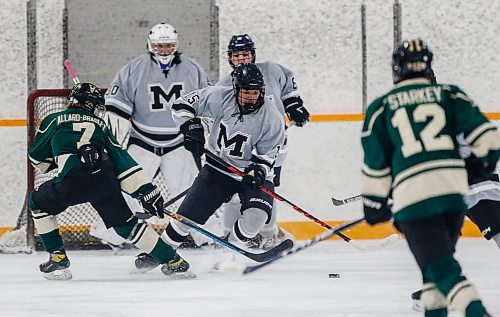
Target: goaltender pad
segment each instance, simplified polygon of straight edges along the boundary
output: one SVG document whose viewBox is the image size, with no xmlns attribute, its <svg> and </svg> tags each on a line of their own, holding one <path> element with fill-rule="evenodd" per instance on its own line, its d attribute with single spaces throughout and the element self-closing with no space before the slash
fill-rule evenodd
<svg viewBox="0 0 500 317">
<path fill-rule="evenodd" d="M 67 248 L 88 249 L 103 248 L 100 239 L 93 237 L 89 234 L 92 224 L 100 217 L 91 205 L 87 203 L 70 207 L 64 212 L 57 216 L 61 234 Z M 67 97 L 70 91 L 69 89 L 43 89 L 32 91 L 28 97 L 27 106 L 27 149 L 33 142 L 36 130 L 44 117 L 49 114 L 63 110 L 67 107 Z M 26 196 L 25 200 L 14 230 L 6 233 L 0 237 L 0 253 L 30 253 L 41 246 L 39 239 L 37 239 L 36 234 L 29 210 Z M 35 170 L 27 159 L 27 194 L 39 185 L 55 176 L 55 172 L 42 174 Z M 154 178 L 153 183 L 160 187 L 164 196 L 167 200 L 174 196 L 167 189 L 161 173 Z M 156 229 L 160 230 L 164 228 L 168 220 L 155 217 L 147 221 Z M 173 205 L 169 208 L 175 211 L 179 205 Z"/>
</svg>

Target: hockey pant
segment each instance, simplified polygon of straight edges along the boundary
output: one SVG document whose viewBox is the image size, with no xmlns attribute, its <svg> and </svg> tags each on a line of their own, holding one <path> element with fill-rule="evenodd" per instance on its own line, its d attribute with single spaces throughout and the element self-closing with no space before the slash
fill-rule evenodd
<svg viewBox="0 0 500 317">
<path fill-rule="evenodd" d="M 395 222 L 395 226 L 404 234 L 410 249 L 422 273 L 424 285 L 422 295 L 422 303 L 426 312 L 426 316 L 444 316 L 449 306 L 464 314 L 467 310 L 467 316 L 478 316 L 484 309 L 476 289 L 464 276 L 460 265 L 454 258 L 455 247 L 464 218 L 464 212 L 447 212 L 441 214 L 409 221 L 403 221 Z"/>
<path fill-rule="evenodd" d="M 119 235 L 130 240 L 135 245 L 142 250 L 150 254 L 161 263 L 166 263 L 174 257 L 174 250 L 163 242 L 155 231 L 143 223 L 139 224 L 123 198 L 119 182 L 114 172 L 113 166 L 110 160 L 103 160 L 98 169 L 92 170 L 86 169 L 79 166 L 75 167 L 59 182 L 47 181 L 30 194 L 30 207 L 36 227 L 46 251 L 53 252 L 64 247 L 56 216 L 71 206 L 83 203 L 90 203 L 102 218 L 107 228 L 114 228 Z"/>
<path fill-rule="evenodd" d="M 220 212 L 216 215 L 211 216 L 207 223 L 211 225 L 207 229 L 210 231 L 222 231 L 222 236 L 226 236 L 231 233 L 235 223 L 240 216 L 241 204 L 239 195 L 233 195 L 231 199 L 224 204 L 220 209 Z M 259 233 L 265 238 L 270 238 L 274 236 L 278 233 L 277 218 L 277 209 L 278 203 L 274 201 L 270 220 L 265 224 Z M 279 186 L 281 170 L 281 166 L 274 168 L 274 185 L 275 187 Z"/>
<path fill-rule="evenodd" d="M 491 180 L 487 180 L 470 186 L 468 194 L 465 198 L 469 209 L 466 215 L 478 226 L 484 237 L 488 240 L 494 239 L 500 249 L 500 182 Z"/>
<path fill-rule="evenodd" d="M 262 228 L 266 222 L 270 221 L 273 202 L 273 198 L 264 193 L 255 186 L 243 186 L 239 180 L 236 180 L 227 175 L 223 174 L 209 166 L 205 165 L 200 172 L 179 208 L 177 213 L 184 216 L 202 226 L 213 213 L 225 202 L 236 193 L 239 194 L 242 204 L 239 217 L 235 223 L 234 228 L 240 240 L 249 239 L 253 238 Z M 162 237 L 166 242 L 174 247 L 178 247 L 185 239 L 191 230 L 186 225 L 171 219 Z M 264 186 L 272 190 L 275 188 L 271 182 L 266 182 Z"/>
<path fill-rule="evenodd" d="M 198 172 L 198 169 L 191 153 L 187 151 L 181 146 L 172 151 L 167 153 L 161 157 L 137 145 L 133 144 L 129 146 L 128 151 L 132 157 L 144 170 L 149 179 L 154 179 L 158 171 L 161 172 L 168 191 L 172 197 L 190 187 L 194 179 Z M 98 220 L 92 225 L 91 234 L 105 241 L 118 245 L 127 241 L 115 233 L 114 230 L 107 230 L 103 225 L 102 221 Z M 123 197 L 134 214 L 138 212 L 143 212 L 142 207 L 138 201 L 127 194 L 123 194 Z"/>
</svg>

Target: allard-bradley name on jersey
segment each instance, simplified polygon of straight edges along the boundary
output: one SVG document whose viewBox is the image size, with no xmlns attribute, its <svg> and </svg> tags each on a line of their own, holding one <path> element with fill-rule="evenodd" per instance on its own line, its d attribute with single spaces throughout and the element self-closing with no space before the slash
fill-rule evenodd
<svg viewBox="0 0 500 317">
<path fill-rule="evenodd" d="M 412 89 L 404 91 L 401 91 L 388 95 L 384 101 L 388 102 L 391 110 L 394 110 L 400 107 L 419 104 L 439 102 L 441 99 L 441 94 L 442 88 L 439 86 L 433 86 L 417 89 Z"/>
<path fill-rule="evenodd" d="M 102 128 L 104 128 L 105 124 L 102 120 L 92 116 L 77 114 L 62 114 L 57 117 L 57 123 L 60 124 L 66 122 L 67 122 L 90 121 L 98 125 Z"/>
</svg>

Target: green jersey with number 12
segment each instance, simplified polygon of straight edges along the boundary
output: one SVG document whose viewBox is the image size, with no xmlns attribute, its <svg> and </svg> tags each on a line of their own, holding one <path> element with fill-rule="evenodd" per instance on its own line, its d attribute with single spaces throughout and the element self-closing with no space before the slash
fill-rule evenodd
<svg viewBox="0 0 500 317">
<path fill-rule="evenodd" d="M 495 125 L 488 120 L 461 89 L 453 85 L 433 84 L 423 78 L 404 80 L 388 93 L 375 100 L 368 108 L 362 130 L 362 144 L 364 152 L 363 177 L 363 195 L 376 200 L 384 199 L 392 195 L 394 220 L 410 220 L 448 211 L 466 211 L 463 195 L 467 193 L 468 187 L 465 165 L 459 154 L 457 140 L 457 135 L 463 133 L 466 140 L 471 146 L 475 155 L 494 165 L 498 159 L 500 139 Z"/>
</svg>

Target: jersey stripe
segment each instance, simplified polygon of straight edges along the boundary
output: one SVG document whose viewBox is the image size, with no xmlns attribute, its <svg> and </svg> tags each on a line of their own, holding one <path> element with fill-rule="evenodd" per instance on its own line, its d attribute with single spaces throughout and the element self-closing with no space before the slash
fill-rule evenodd
<svg viewBox="0 0 500 317">
<path fill-rule="evenodd" d="M 465 165 L 464 161 L 460 159 L 445 159 L 439 160 L 427 161 L 413 166 L 402 171 L 395 176 L 393 186 L 395 187 L 401 182 L 410 177 L 414 175 L 428 170 L 440 168 L 455 167 L 459 167 L 463 168 Z"/>
<path fill-rule="evenodd" d="M 468 189 L 467 174 L 464 168 L 441 168 L 427 171 L 414 175 L 406 179 L 393 189 L 393 212 L 396 212 L 404 208 L 425 200 L 436 197 L 453 194 L 466 194 Z"/>
<path fill-rule="evenodd" d="M 492 130 L 496 130 L 496 126 L 492 123 L 491 122 L 487 122 L 474 129 L 466 138 L 466 142 L 469 144 L 473 144 L 476 140 L 478 138 L 484 133 L 489 130 L 494 129 Z"/>
</svg>

